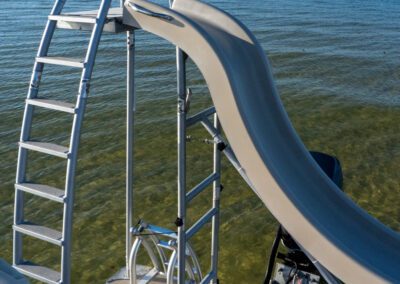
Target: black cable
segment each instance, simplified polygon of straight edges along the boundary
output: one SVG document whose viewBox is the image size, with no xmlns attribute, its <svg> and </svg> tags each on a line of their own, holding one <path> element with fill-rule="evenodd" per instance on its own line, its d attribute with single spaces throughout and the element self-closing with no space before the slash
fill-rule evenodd
<svg viewBox="0 0 400 284">
<path fill-rule="evenodd" d="M 269 284 L 270 281 L 272 276 L 273 268 L 275 263 L 276 255 L 278 250 L 280 239 L 281 241 L 282 233 L 282 228 L 280 224 L 279 226 L 276 235 L 273 245 L 271 249 L 271 253 L 268 261 L 268 265 L 265 278 L 264 280 L 264 284 Z"/>
<path fill-rule="evenodd" d="M 177 234 L 177 232 L 173 232 L 175 231 L 168 233 L 145 233 L 133 234 L 133 236 L 148 236 L 155 235 L 153 236 L 157 235 L 168 236 L 173 234 Z"/>
</svg>

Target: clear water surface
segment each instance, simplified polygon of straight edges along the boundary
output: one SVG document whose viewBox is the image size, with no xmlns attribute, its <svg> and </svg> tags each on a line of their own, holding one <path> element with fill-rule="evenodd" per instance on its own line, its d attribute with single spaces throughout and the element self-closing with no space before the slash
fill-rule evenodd
<svg viewBox="0 0 400 284">
<path fill-rule="evenodd" d="M 296 128 L 309 148 L 336 155 L 342 162 L 345 179 L 344 185 L 349 197 L 377 218 L 395 230 L 400 231 L 400 192 L 398 166 L 400 162 L 399 129 L 400 101 L 400 4 L 394 0 L 339 1 L 316 0 L 253 0 L 245 1 L 211 0 L 213 4 L 233 14 L 253 31 L 271 60 L 280 95 Z M 125 35 L 104 34 L 97 58 L 81 143 L 76 192 L 73 250 L 73 283 L 102 283 L 124 263 L 124 209 Z M 150 222 L 172 228 L 176 216 L 175 121 L 175 81 L 174 46 L 140 30 L 137 34 L 137 90 L 138 98 L 136 122 L 136 181 L 135 218 L 143 218 Z M 11 231 L 17 147 L 25 98 L 34 58 L 47 16 L 52 4 L 52 0 L 27 0 L 23 2 L 0 0 L 0 256 L 11 262 L 12 240 Z M 266 258 L 277 224 L 275 220 L 229 165 L 224 161 L 220 263 L 220 278 L 222 283 L 260 283 L 264 273 Z M 76 97 L 79 72 L 50 66 L 44 71 L 41 95 L 71 101 Z M 71 121 L 69 116 L 40 110 L 34 122 L 33 138 L 64 144 L 68 142 Z M 188 149 L 189 184 L 193 185 L 209 174 L 211 167 L 211 147 L 200 141 L 207 137 L 203 129 L 195 128 L 188 133 L 193 137 Z M 62 187 L 65 163 L 32 153 L 28 170 L 28 179 Z M 87 43 L 88 32 L 57 30 L 51 55 L 82 56 Z M 26 200 L 26 217 L 59 229 L 62 215 L 61 206 L 32 197 Z M 28 259 L 57 268 L 59 249 L 27 237 L 24 253 Z M 197 69 L 191 64 L 189 68 L 189 84 L 194 93 L 192 111 L 210 105 L 207 89 Z M 209 266 L 209 227 L 193 242 L 205 269 Z M 188 211 L 190 222 L 201 216 L 212 202 L 209 192 L 200 197 Z M 99 1 L 68 0 L 66 9 L 70 11 L 96 9 Z"/>
</svg>

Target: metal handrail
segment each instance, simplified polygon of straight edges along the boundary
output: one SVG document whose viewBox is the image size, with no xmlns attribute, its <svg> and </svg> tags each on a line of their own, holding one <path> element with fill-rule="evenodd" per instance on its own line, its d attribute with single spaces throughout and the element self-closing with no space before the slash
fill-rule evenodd
<svg viewBox="0 0 400 284">
<path fill-rule="evenodd" d="M 139 249 L 143 245 L 150 257 L 154 266 L 153 270 L 157 271 L 165 274 L 168 284 L 174 283 L 174 274 L 177 263 L 177 250 L 176 233 L 167 229 L 149 224 L 141 220 L 137 227 L 131 228 L 131 233 L 137 237 L 131 249 L 129 260 L 129 276 L 131 284 L 136 284 L 137 282 L 136 261 Z M 188 274 L 188 276 L 193 283 L 200 283 L 202 280 L 202 274 L 198 259 L 193 249 L 188 242 L 186 245 L 186 257 L 188 257 L 190 261 L 185 263 L 185 269 Z M 172 251 L 169 261 L 166 261 L 166 257 L 163 248 Z M 152 243 L 158 254 L 160 259 L 158 259 L 150 245 Z M 158 237 L 169 238 L 171 241 L 163 241 Z M 167 263 L 168 267 L 165 266 Z"/>
</svg>

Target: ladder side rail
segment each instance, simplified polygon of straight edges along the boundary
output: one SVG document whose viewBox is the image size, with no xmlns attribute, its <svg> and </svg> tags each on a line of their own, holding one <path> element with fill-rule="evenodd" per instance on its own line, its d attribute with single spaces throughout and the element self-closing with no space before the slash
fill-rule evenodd
<svg viewBox="0 0 400 284">
<path fill-rule="evenodd" d="M 27 95 L 27 99 L 36 98 L 38 93 L 41 78 L 44 66 L 44 63 L 39 63 L 35 61 Z M 56 26 L 54 21 L 47 20 L 44 32 L 38 49 L 37 56 L 47 55 L 52 37 L 53 37 Z M 31 126 L 33 114 L 33 106 L 27 103 L 25 106 L 21 131 L 20 142 L 29 140 L 31 131 Z M 25 182 L 25 177 L 26 171 L 28 150 L 19 146 L 17 165 L 16 180 L 17 184 Z M 15 188 L 14 220 L 14 225 L 22 223 L 24 218 L 23 206 L 24 204 L 24 192 Z M 13 230 L 13 266 L 22 263 L 22 234 Z M 65 0 L 57 0 L 54 4 L 50 14 L 55 15 L 60 14 L 65 4 Z"/>
<path fill-rule="evenodd" d="M 47 19 L 46 25 L 41 39 L 36 57 L 42 57 L 47 56 L 50 45 L 52 39 L 57 25 L 56 21 L 51 20 Z M 44 63 L 35 61 L 28 92 L 27 99 L 31 99 L 36 98 L 38 92 L 43 70 L 44 68 Z M 49 15 L 60 15 L 65 4 L 66 0 L 57 0 L 54 4 L 52 9 Z M 33 108 L 30 106 L 31 110 Z"/>
<path fill-rule="evenodd" d="M 133 175 L 134 167 L 134 117 L 136 109 L 136 103 L 134 83 L 135 55 L 135 35 L 134 30 L 126 32 L 127 40 L 127 88 L 126 133 L 126 230 L 126 246 L 125 250 L 127 275 L 129 275 L 129 257 L 132 244 L 132 235 L 130 231 L 133 225 L 133 189 L 134 191 L 133 185 L 134 179 Z"/>
<path fill-rule="evenodd" d="M 49 19 L 48 18 L 47 22 L 39 47 L 38 51 L 37 56 L 38 57 L 46 56 L 48 52 L 49 47 L 56 28 L 57 22 Z M 51 10 L 50 15 L 54 16 L 55 15 L 60 15 L 65 4 L 66 0 L 56 0 L 55 4 L 53 5 L 53 9 Z M 43 67 L 43 63 L 39 65 Z"/>
<path fill-rule="evenodd" d="M 211 251 L 211 269 L 213 277 L 212 282 L 214 284 L 218 284 L 218 262 L 219 240 L 220 211 L 220 204 L 221 182 L 221 152 L 216 143 L 214 143 L 213 152 L 213 168 L 214 174 L 219 177 L 213 182 L 213 208 L 216 212 L 212 219 L 212 228 Z M 220 135 L 221 129 L 220 123 L 217 115 L 215 112 L 214 117 L 214 126 L 216 130 L 218 135 Z"/>
<path fill-rule="evenodd" d="M 65 201 L 63 211 L 63 243 L 61 255 L 61 275 L 62 283 L 70 283 L 71 260 L 70 260 L 72 236 L 73 201 L 74 199 L 74 186 L 77 157 L 77 153 L 80 136 L 80 132 L 83 119 L 83 114 L 86 103 L 86 99 L 82 99 L 79 103 L 78 113 L 74 115 L 74 116 L 70 146 L 70 155 L 67 163 L 65 193 Z"/>
<path fill-rule="evenodd" d="M 73 216 L 74 186 L 75 180 L 75 175 L 80 136 L 84 113 L 86 105 L 86 100 L 89 93 L 90 81 L 98 47 L 109 8 L 110 8 L 111 0 L 102 0 L 97 17 L 90 40 L 86 56 L 77 98 L 77 111 L 74 116 L 70 141 L 70 155 L 67 164 L 65 190 L 65 197 L 63 227 L 63 243 L 61 255 L 61 283 L 70 283 L 71 261 L 72 222 Z"/>
<path fill-rule="evenodd" d="M 93 30 L 88 46 L 88 48 L 84 62 L 85 64 L 84 71 L 83 69 L 81 80 L 80 91 L 79 95 L 86 97 L 85 95 L 88 95 L 88 90 L 82 87 L 88 87 L 88 83 L 90 83 L 86 81 L 91 79 L 93 69 L 97 52 L 99 43 L 102 35 L 104 26 L 107 20 L 107 15 L 111 4 L 111 0 L 102 0 L 96 19 L 96 23 L 93 28 Z"/>
<path fill-rule="evenodd" d="M 186 106 L 186 71 L 185 67 L 186 59 L 186 55 L 182 50 L 177 47 L 176 50 L 177 72 L 177 87 L 178 97 L 177 122 L 178 162 L 178 212 L 177 216 L 178 238 L 177 259 L 178 261 L 178 284 L 185 284 L 185 278 L 186 232 L 185 233 L 186 221 Z"/>
</svg>

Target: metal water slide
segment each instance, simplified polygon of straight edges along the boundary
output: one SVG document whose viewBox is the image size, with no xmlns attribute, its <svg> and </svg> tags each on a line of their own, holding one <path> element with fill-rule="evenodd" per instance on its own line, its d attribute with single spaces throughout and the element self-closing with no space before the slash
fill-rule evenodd
<svg viewBox="0 0 400 284">
<path fill-rule="evenodd" d="M 131 0 L 126 2 L 123 17 L 124 23 L 148 31 L 168 40 L 183 50 L 199 68 L 207 83 L 223 129 L 230 144 L 252 188 L 276 218 L 290 233 L 303 248 L 335 275 L 347 283 L 383 283 L 400 281 L 400 235 L 372 217 L 350 200 L 319 168 L 296 133 L 280 100 L 274 82 L 270 65 L 260 45 L 250 31 L 240 22 L 228 14 L 210 5 L 194 0 L 175 0 L 171 9 L 143 0 Z"/>
</svg>

